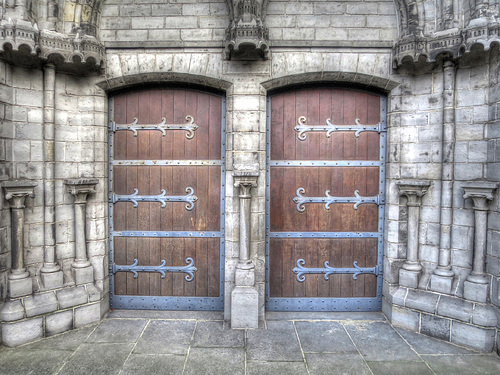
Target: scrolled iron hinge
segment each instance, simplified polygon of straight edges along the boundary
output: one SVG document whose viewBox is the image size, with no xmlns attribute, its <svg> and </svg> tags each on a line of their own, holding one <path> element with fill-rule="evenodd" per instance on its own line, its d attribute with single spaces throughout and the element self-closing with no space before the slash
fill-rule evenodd
<svg viewBox="0 0 500 375">
<path fill-rule="evenodd" d="M 377 266 L 370 268 L 359 267 L 356 260 L 353 263 L 354 268 L 334 268 L 329 266 L 329 262 L 327 261 L 324 262 L 324 268 L 308 268 L 304 267 L 305 263 L 305 259 L 298 259 L 297 262 L 297 267 L 294 268 L 293 271 L 296 275 L 297 281 L 304 282 L 306 274 L 324 274 L 325 280 L 329 280 L 329 276 L 333 274 L 353 274 L 353 279 L 357 281 L 357 277 L 361 274 L 372 274 L 378 277 L 379 273 L 379 267 Z"/>
<path fill-rule="evenodd" d="M 379 205 L 381 200 L 379 195 L 371 197 L 364 197 L 359 194 L 359 190 L 355 190 L 354 193 L 355 197 L 336 197 L 329 194 L 331 190 L 325 190 L 325 197 L 308 197 L 301 195 L 305 193 L 305 188 L 299 187 L 296 192 L 297 196 L 293 198 L 293 202 L 297 204 L 297 211 L 304 212 L 305 208 L 304 204 L 311 203 L 325 203 L 325 209 L 328 210 L 330 209 L 330 205 L 334 203 L 354 203 L 353 209 L 356 211 L 359 205 L 369 203 L 373 203 Z"/>
<path fill-rule="evenodd" d="M 358 138 L 360 133 L 366 131 L 371 131 L 380 133 L 387 130 L 383 122 L 379 123 L 375 125 L 365 125 L 361 124 L 358 118 L 355 119 L 355 125 L 338 125 L 332 124 L 330 118 L 326 119 L 326 125 L 305 125 L 306 120 L 306 116 L 300 116 L 297 121 L 297 125 L 294 129 L 298 134 L 297 136 L 299 140 L 303 141 L 307 138 L 305 133 L 310 132 L 321 132 L 326 131 L 326 137 L 330 137 L 331 133 L 339 131 L 355 131 L 355 137 Z"/>
<path fill-rule="evenodd" d="M 138 124 L 138 118 L 134 118 L 133 123 L 129 124 L 118 124 L 113 121 L 110 121 L 109 127 L 111 131 L 116 132 L 116 131 L 125 130 L 132 131 L 135 138 L 136 136 L 137 138 L 139 130 L 156 130 L 161 131 L 163 136 L 166 136 L 166 130 L 183 130 L 187 131 L 186 138 L 191 140 L 194 136 L 194 132 L 198 129 L 198 125 L 194 123 L 194 118 L 190 114 L 185 117 L 187 124 L 166 124 L 166 118 L 162 116 L 162 122 L 158 124 Z"/>
<path fill-rule="evenodd" d="M 133 278 L 138 278 L 138 272 L 157 272 L 161 274 L 161 278 L 164 279 L 166 276 L 166 272 L 186 273 L 185 280 L 189 282 L 194 279 L 194 273 L 198 270 L 194 265 L 194 260 L 189 256 L 186 260 L 186 266 L 166 266 L 166 261 L 162 259 L 160 266 L 138 266 L 138 259 L 134 259 L 133 265 L 113 265 L 113 273 L 122 272 L 131 272 L 134 274 Z"/>
<path fill-rule="evenodd" d="M 166 207 L 166 202 L 187 202 L 186 207 L 185 205 L 186 210 L 190 211 L 194 209 L 194 204 L 199 198 L 194 194 L 194 190 L 191 186 L 186 188 L 187 195 L 181 196 L 167 196 L 166 192 L 163 188 L 160 195 L 138 195 L 138 189 L 134 187 L 134 193 L 129 195 L 120 195 L 113 193 L 111 196 L 111 203 L 122 202 L 133 202 L 134 207 L 138 207 L 138 201 L 149 202 L 157 202 L 161 203 L 162 208 Z"/>
</svg>

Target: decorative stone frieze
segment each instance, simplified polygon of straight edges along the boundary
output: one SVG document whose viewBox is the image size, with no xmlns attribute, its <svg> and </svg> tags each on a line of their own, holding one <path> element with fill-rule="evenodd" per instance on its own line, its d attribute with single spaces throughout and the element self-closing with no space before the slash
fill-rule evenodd
<svg viewBox="0 0 500 375">
<path fill-rule="evenodd" d="M 264 22 L 268 4 L 268 0 L 226 0 L 229 12 L 230 24 L 226 31 L 226 35 L 225 56 L 227 60 L 258 60 L 262 59 L 267 60 L 269 56 L 268 30 Z"/>
<path fill-rule="evenodd" d="M 85 35 L 68 35 L 48 30 L 40 31 L 36 25 L 28 21 L 7 19 L 0 22 L 0 54 L 1 58 L 17 65 L 38 66 L 48 61 L 54 63 L 59 71 L 86 74 L 99 72 L 104 64 L 105 52 L 103 45 L 93 36 Z"/>
<path fill-rule="evenodd" d="M 10 202 L 11 218 L 11 270 L 8 276 L 8 294 L 10 298 L 14 298 L 27 295 L 32 293 L 32 282 L 29 273 L 24 266 L 24 215 L 25 201 L 26 197 L 34 197 L 34 189 L 38 183 L 27 180 L 21 180 L 19 181 L 5 181 L 1 184 L 5 191 L 5 198 Z"/>
<path fill-rule="evenodd" d="M 474 251 L 472 272 L 468 275 L 464 285 L 464 298 L 474 301 L 481 302 L 486 302 L 488 298 L 489 284 L 489 278 L 486 272 L 486 259 L 487 227 L 489 203 L 493 199 L 495 191 L 498 187 L 498 183 L 486 182 L 469 182 L 461 184 L 464 190 L 464 199 L 471 198 L 473 202 L 474 218 Z"/>
<path fill-rule="evenodd" d="M 407 258 L 399 272 L 399 281 L 400 285 L 417 289 L 422 267 L 419 260 L 419 229 L 420 213 L 421 199 L 426 193 L 430 185 L 430 181 L 424 180 L 402 180 L 395 183 L 399 186 L 400 195 L 407 197 L 408 217 L 407 230 L 408 234 L 407 245 Z"/>
<path fill-rule="evenodd" d="M 484 18 L 472 21 L 467 28 L 463 29 L 455 28 L 424 36 L 409 35 L 402 38 L 395 44 L 394 51 L 394 64 L 395 68 L 402 65 L 405 60 L 416 62 L 422 59 L 426 62 L 435 62 L 437 57 L 442 54 L 451 56 L 451 58 L 456 59 L 470 52 L 474 45 L 479 45 L 483 46 L 484 50 L 488 50 L 494 43 L 500 43 L 500 24 L 492 18 Z"/>
<path fill-rule="evenodd" d="M 86 284 L 93 282 L 93 269 L 87 256 L 86 235 L 86 206 L 88 194 L 95 194 L 95 186 L 98 182 L 98 179 L 72 179 L 64 181 L 70 194 L 74 196 L 74 218 L 75 240 L 75 258 L 71 266 L 76 285 Z"/>
<path fill-rule="evenodd" d="M 233 171 L 234 186 L 239 188 L 240 225 L 239 230 L 240 235 L 239 248 L 239 258 L 235 273 L 235 287 L 231 294 L 231 328 L 258 328 L 258 293 L 255 287 L 255 266 L 250 258 L 251 218 L 251 189 L 257 187 L 258 172 L 248 171 Z"/>
</svg>

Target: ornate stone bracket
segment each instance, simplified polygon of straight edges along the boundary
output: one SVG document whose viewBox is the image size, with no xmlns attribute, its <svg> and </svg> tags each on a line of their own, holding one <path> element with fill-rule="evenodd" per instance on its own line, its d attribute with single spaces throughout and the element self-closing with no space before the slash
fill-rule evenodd
<svg viewBox="0 0 500 375">
<path fill-rule="evenodd" d="M 226 35 L 225 58 L 228 60 L 267 60 L 269 56 L 268 30 L 264 23 L 268 4 L 268 0 L 226 0 L 229 12 L 230 22 L 229 26 L 226 30 Z"/>
<path fill-rule="evenodd" d="M 489 279 L 486 273 L 486 258 L 488 207 L 491 200 L 493 200 L 495 191 L 498 187 L 498 183 L 486 182 L 468 182 L 462 184 L 464 191 L 464 199 L 471 198 L 473 202 L 474 218 L 475 218 L 473 267 L 471 272 L 464 283 L 464 298 L 474 301 L 486 303 L 488 296 Z"/>
<path fill-rule="evenodd" d="M 231 294 L 231 328 L 258 328 L 258 293 L 255 287 L 255 266 L 250 258 L 251 220 L 250 216 L 251 210 L 251 189 L 257 187 L 258 172 L 250 171 L 233 171 L 234 186 L 239 188 L 240 227 L 239 257 L 235 275 L 235 287 Z"/>
<path fill-rule="evenodd" d="M 5 198 L 10 202 L 11 218 L 11 270 L 8 277 L 9 298 L 14 298 L 32 294 L 32 282 L 29 273 L 24 266 L 24 205 L 26 197 L 34 197 L 34 189 L 38 184 L 28 180 L 21 180 L 19 181 L 5 181 L 1 184 L 5 191 Z"/>
<path fill-rule="evenodd" d="M 88 194 L 95 194 L 95 186 L 98 182 L 98 179 L 72 179 L 63 181 L 65 184 L 69 193 L 74 196 L 74 218 L 75 240 L 75 259 L 71 266 L 75 280 L 76 285 L 91 283 L 93 281 L 93 269 L 87 256 L 86 239 L 86 206 Z"/>
<path fill-rule="evenodd" d="M 408 225 L 407 254 L 407 258 L 400 271 L 399 279 L 400 285 L 413 288 L 417 288 L 422 268 L 418 258 L 419 250 L 419 226 L 421 199 L 426 193 L 430 185 L 430 181 L 424 180 L 403 180 L 395 182 L 399 186 L 400 195 L 407 197 L 408 217 Z"/>
<path fill-rule="evenodd" d="M 36 24 L 19 19 L 15 20 L 9 19 L 0 21 L 0 55 L 4 60 L 27 66 L 35 66 L 42 65 L 49 60 L 56 65 L 58 70 L 66 72 L 84 74 L 99 72 L 104 64 L 105 56 L 104 46 L 93 36 L 68 35 L 48 30 L 39 30 Z"/>
</svg>

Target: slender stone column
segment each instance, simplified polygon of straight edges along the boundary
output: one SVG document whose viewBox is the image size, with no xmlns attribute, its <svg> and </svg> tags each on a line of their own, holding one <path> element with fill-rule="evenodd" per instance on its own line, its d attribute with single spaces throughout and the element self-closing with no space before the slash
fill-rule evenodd
<svg viewBox="0 0 500 375">
<path fill-rule="evenodd" d="M 441 185 L 440 208 L 440 238 L 438 266 L 434 271 L 431 277 L 430 289 L 435 291 L 450 294 L 453 281 L 454 273 L 451 268 L 451 229 L 453 218 L 453 194 L 454 172 L 455 134 L 455 63 L 446 60 L 443 64 L 443 123 L 441 155 Z"/>
<path fill-rule="evenodd" d="M 407 229 L 408 234 L 407 245 L 407 259 L 400 270 L 399 277 L 399 282 L 401 286 L 417 288 L 422 268 L 419 259 L 419 226 L 420 214 L 421 198 L 427 192 L 430 182 L 425 180 L 406 180 L 396 182 L 400 191 L 400 195 L 404 195 L 407 199 L 408 214 Z"/>
<path fill-rule="evenodd" d="M 29 273 L 24 266 L 24 207 L 25 198 L 29 196 L 34 198 L 34 189 L 38 184 L 34 182 L 26 180 L 22 181 L 4 181 L 2 185 L 5 191 L 5 198 L 10 202 L 11 218 L 11 270 L 8 276 L 8 281 L 9 297 L 14 298 L 31 294 L 32 292 L 32 281 Z"/>
<path fill-rule="evenodd" d="M 257 187 L 258 172 L 237 171 L 233 172 L 234 186 L 239 188 L 240 225 L 239 258 L 235 273 L 235 287 L 231 294 L 231 328 L 258 328 L 258 293 L 255 287 L 255 266 L 250 258 L 251 220 L 250 216 L 251 212 L 251 189 Z"/>
<path fill-rule="evenodd" d="M 463 199 L 471 198 L 473 202 L 474 218 L 475 218 L 473 266 L 472 271 L 467 277 L 464 283 L 464 298 L 474 301 L 486 303 L 488 296 L 489 282 L 489 278 L 485 271 L 486 265 L 487 225 L 487 220 L 489 201 L 493 200 L 495 191 L 498 187 L 498 183 L 484 182 L 471 182 L 462 184 L 464 191 Z"/>
<path fill-rule="evenodd" d="M 67 187 L 69 193 L 75 197 L 74 206 L 74 221 L 75 243 L 75 258 L 71 266 L 76 285 L 79 285 L 93 282 L 93 269 L 87 256 L 86 235 L 86 206 L 88 194 L 95 194 L 95 186 L 99 181 L 96 179 L 72 179 L 63 181 Z"/>
<path fill-rule="evenodd" d="M 55 115 L 55 66 L 51 64 L 44 65 L 44 263 L 40 275 L 44 289 L 53 289 L 63 286 L 63 274 L 58 263 L 56 262 L 55 249 L 56 236 L 55 233 L 55 183 L 54 179 L 55 171 L 55 151 L 54 147 L 55 133 L 54 119 Z"/>
</svg>

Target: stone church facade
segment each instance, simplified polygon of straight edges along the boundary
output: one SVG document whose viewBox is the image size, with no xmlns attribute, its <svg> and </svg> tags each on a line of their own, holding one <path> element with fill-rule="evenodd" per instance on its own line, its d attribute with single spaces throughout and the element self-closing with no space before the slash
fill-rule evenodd
<svg viewBox="0 0 500 375">
<path fill-rule="evenodd" d="M 203 0 L 4 0 L 0 11 L 0 145 L 2 196 L 0 203 L 0 311 L 2 345 L 15 346 L 99 321 L 110 309 L 221 310 L 232 328 L 257 328 L 267 311 L 382 311 L 394 325 L 486 352 L 497 351 L 500 343 L 500 209 L 498 194 L 500 178 L 500 3 L 495 0 L 375 0 L 353 1 Z"/>
</svg>

